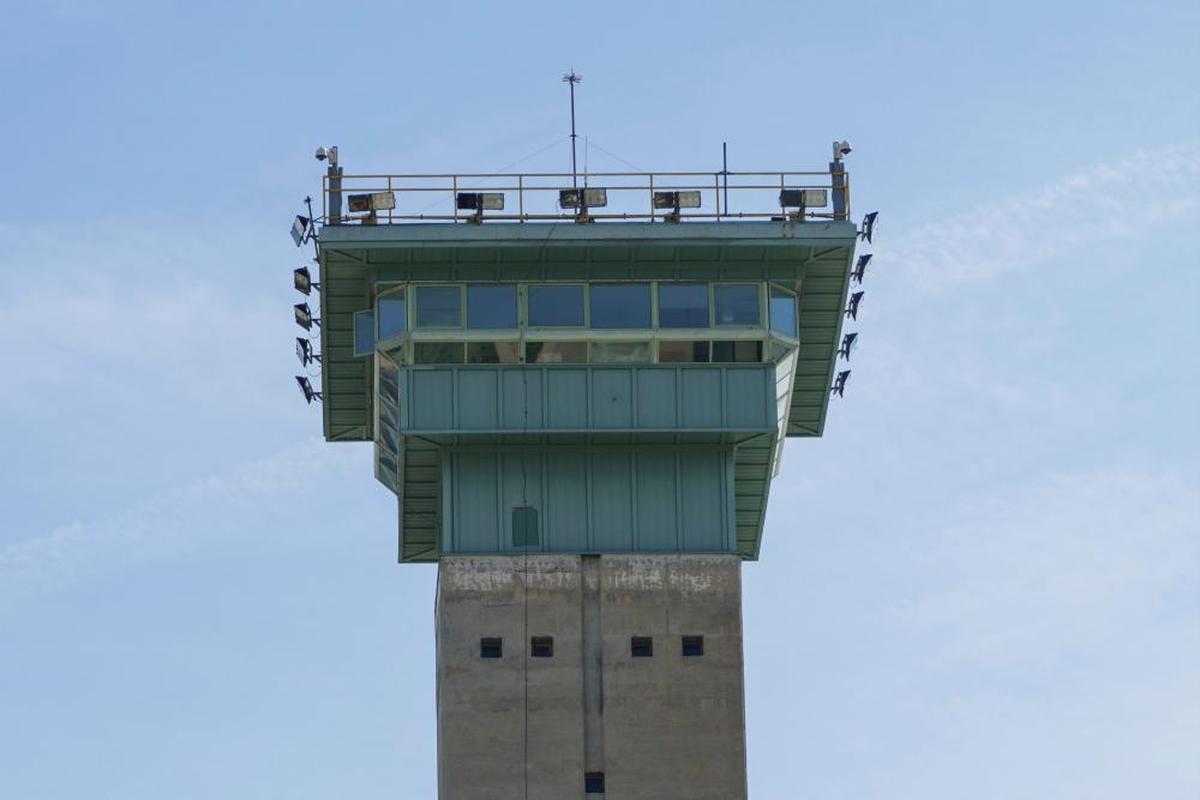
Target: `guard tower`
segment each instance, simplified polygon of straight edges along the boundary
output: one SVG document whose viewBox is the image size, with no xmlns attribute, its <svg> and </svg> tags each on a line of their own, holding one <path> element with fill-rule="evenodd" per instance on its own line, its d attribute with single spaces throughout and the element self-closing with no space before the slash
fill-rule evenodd
<svg viewBox="0 0 1200 800">
<path fill-rule="evenodd" d="M 320 210 L 296 221 L 297 242 L 316 241 L 321 311 L 297 305 L 297 321 L 321 337 L 320 391 L 301 378 L 309 402 L 323 397 L 324 436 L 334 442 L 373 441 L 376 478 L 398 497 L 399 561 L 439 565 L 436 607 L 439 796 L 444 800 L 746 798 L 740 565 L 760 556 L 765 506 L 786 437 L 821 436 L 832 386 L 839 394 L 847 375 L 836 371 L 846 310 L 858 229 L 850 220 L 843 142 L 821 172 L 480 175 L 346 175 L 331 148 Z M 312 365 L 315 339 L 300 340 L 301 360 Z M 297 288 L 316 286 L 298 269 Z"/>
</svg>

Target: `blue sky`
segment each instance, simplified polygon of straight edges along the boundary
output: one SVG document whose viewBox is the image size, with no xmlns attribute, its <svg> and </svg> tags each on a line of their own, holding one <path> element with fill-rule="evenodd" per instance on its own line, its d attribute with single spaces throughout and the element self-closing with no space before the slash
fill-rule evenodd
<svg viewBox="0 0 1200 800">
<path fill-rule="evenodd" d="M 1195 798 L 1200 792 L 1200 500 L 1198 485 L 1200 121 L 1200 9 L 1189 3 L 824 4 L 358 4 L 351 5 L 58 1 L 6 8 L 0 43 L 5 186 L 0 206 L 0 500 L 0 796 L 16 798 L 434 797 L 432 568 L 395 565 L 395 500 L 372 479 L 367 445 L 326 445 L 293 383 L 289 217 L 319 185 L 316 145 L 338 143 L 348 171 L 494 170 L 559 141 L 523 169 L 567 167 L 565 70 L 581 71 L 579 130 L 605 150 L 648 169 L 716 169 L 726 139 L 733 169 L 822 168 L 832 138 L 849 137 L 857 211 L 882 210 L 849 390 L 833 407 L 824 439 L 790 441 L 772 496 L 761 561 L 744 569 L 750 787 L 753 798 Z M 593 169 L 623 168 L 593 147 Z"/>
</svg>

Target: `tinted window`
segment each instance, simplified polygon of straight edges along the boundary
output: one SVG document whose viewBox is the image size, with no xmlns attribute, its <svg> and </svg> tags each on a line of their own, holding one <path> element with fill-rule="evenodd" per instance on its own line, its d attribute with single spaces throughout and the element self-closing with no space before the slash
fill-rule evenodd
<svg viewBox="0 0 1200 800">
<path fill-rule="evenodd" d="M 714 287 L 715 316 L 717 325 L 759 325 L 758 285 L 719 285 Z"/>
<path fill-rule="evenodd" d="M 698 327 L 709 327 L 709 306 L 708 287 L 704 284 L 659 284 L 658 289 L 659 317 L 659 326 L 663 328 Z"/>
<path fill-rule="evenodd" d="M 518 363 L 518 342 L 467 342 L 467 363 L 474 364 Z"/>
<path fill-rule="evenodd" d="M 502 657 L 502 639 L 498 637 L 486 637 L 480 639 L 480 654 L 481 658 L 497 659 Z"/>
<path fill-rule="evenodd" d="M 703 636 L 682 636 L 682 655 L 685 657 L 696 657 L 704 655 L 704 641 Z"/>
<path fill-rule="evenodd" d="M 797 317 L 795 296 L 783 290 L 772 288 L 770 294 L 770 320 L 772 329 L 785 335 L 793 338 L 797 336 Z"/>
<path fill-rule="evenodd" d="M 511 329 L 517 327 L 517 294 L 515 285 L 480 285 L 467 287 L 467 327 L 477 329 Z"/>
<path fill-rule="evenodd" d="M 425 286 L 416 288 L 416 326 L 457 327 L 461 325 L 461 293 L 459 287 L 449 286 Z"/>
<path fill-rule="evenodd" d="M 601 794 L 605 793 L 605 773 L 601 772 L 589 772 L 585 774 L 585 794 Z"/>
<path fill-rule="evenodd" d="M 709 358 L 709 341 L 660 341 L 659 346 L 659 361 L 665 363 L 686 363 L 707 362 Z"/>
<path fill-rule="evenodd" d="M 526 342 L 526 363 L 587 363 L 587 344 L 583 342 Z"/>
<path fill-rule="evenodd" d="M 414 346 L 414 364 L 461 364 L 464 360 L 464 344 L 460 342 L 416 342 Z"/>
<path fill-rule="evenodd" d="M 378 311 L 378 326 L 379 336 L 382 340 L 404 331 L 407 325 L 406 316 L 406 305 L 405 296 L 402 292 L 385 295 L 379 298 L 377 303 Z"/>
<path fill-rule="evenodd" d="M 529 325 L 535 327 L 557 327 L 580 326 L 584 325 L 583 287 L 579 285 L 545 285 L 541 286 L 530 286 L 527 293 Z"/>
<path fill-rule="evenodd" d="M 368 355 L 374 350 L 375 339 L 374 322 L 374 312 L 359 312 L 354 315 L 354 355 Z"/>
<path fill-rule="evenodd" d="M 595 363 L 651 363 L 651 347 L 649 342 L 593 342 L 591 346 L 591 361 Z"/>
<path fill-rule="evenodd" d="M 712 362 L 758 362 L 762 360 L 762 341 L 717 341 L 712 343 Z"/>
<path fill-rule="evenodd" d="M 590 324 L 592 328 L 616 329 L 621 328 L 650 328 L 650 286 L 646 284 L 595 284 L 590 287 Z"/>
</svg>

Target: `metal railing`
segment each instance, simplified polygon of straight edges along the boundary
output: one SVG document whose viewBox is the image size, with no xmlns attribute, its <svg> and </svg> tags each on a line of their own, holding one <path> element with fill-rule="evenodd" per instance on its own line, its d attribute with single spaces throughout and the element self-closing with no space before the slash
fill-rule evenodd
<svg viewBox="0 0 1200 800">
<path fill-rule="evenodd" d="M 578 173 L 374 174 L 328 174 L 323 177 L 321 224 L 396 224 L 422 222 L 472 223 L 551 221 L 595 222 L 620 220 L 658 222 L 753 220 L 849 220 L 849 178 L 845 171 L 831 172 L 602 172 Z M 561 191 L 575 189 L 604 190 L 608 200 L 603 207 L 562 208 L 559 203 Z M 503 193 L 503 209 L 476 211 L 459 209 L 458 196 L 473 193 Z M 782 207 L 783 190 L 824 190 L 827 201 L 822 207 Z M 346 211 L 351 195 L 370 195 L 378 193 L 389 194 L 395 207 L 362 212 Z M 656 207 L 656 195 L 666 192 L 699 192 L 699 207 Z"/>
</svg>

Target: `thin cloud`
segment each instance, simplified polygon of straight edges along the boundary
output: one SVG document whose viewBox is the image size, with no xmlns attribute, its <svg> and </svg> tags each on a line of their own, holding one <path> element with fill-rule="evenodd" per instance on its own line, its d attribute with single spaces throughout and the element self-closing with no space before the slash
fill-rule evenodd
<svg viewBox="0 0 1200 800">
<path fill-rule="evenodd" d="M 305 475 L 308 481 L 335 473 L 346 473 L 361 464 L 362 449 L 328 447 L 322 440 L 314 439 L 239 466 L 230 471 L 180 486 L 109 518 L 71 523 L 44 534 L 0 547 L 0 613 L 29 596 L 65 587 L 86 577 L 154 560 L 178 557 L 220 539 L 245 535 L 247 525 L 235 523 L 255 508 L 287 508 L 294 498 L 296 475 Z M 281 531 L 269 531 L 264 535 L 277 536 Z M 236 509 L 240 517 L 229 514 Z"/>
<path fill-rule="evenodd" d="M 1033 191 L 917 227 L 891 246 L 882 241 L 879 252 L 905 279 L 923 290 L 937 290 L 972 281 L 989 279 L 1006 272 L 1041 265 L 1083 245 L 1140 235 L 1149 228 L 1193 218 L 1200 209 L 1200 143 L 1185 143 L 1149 151 L 1143 150 L 1114 162 L 1099 164 L 1079 171 Z"/>
</svg>

